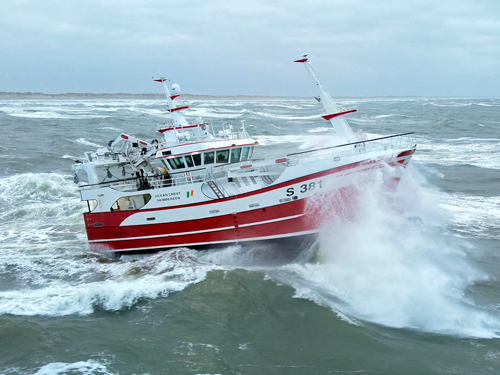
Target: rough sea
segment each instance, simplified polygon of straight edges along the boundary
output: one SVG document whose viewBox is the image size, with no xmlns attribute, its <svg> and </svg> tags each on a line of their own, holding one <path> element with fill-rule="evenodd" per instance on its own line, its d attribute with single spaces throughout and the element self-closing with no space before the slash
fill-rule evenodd
<svg viewBox="0 0 500 375">
<path fill-rule="evenodd" d="M 122 131 L 150 141 L 164 118 L 157 100 L 123 100 L 101 99 L 67 100 L 0 100 L 0 374 L 407 374 L 500 374 L 500 99 L 373 98 L 340 100 L 341 104 L 357 106 L 358 112 L 349 117 L 353 130 L 361 129 L 372 137 L 415 131 L 418 148 L 395 193 L 389 195 L 377 185 L 363 185 L 353 219 L 327 222 L 315 248 L 297 253 L 297 249 L 289 249 L 290 255 L 259 247 L 243 249 L 238 246 L 203 251 L 181 248 L 143 256 L 124 256 L 117 260 L 89 252 L 82 216 L 86 206 L 80 202 L 70 165 L 86 151 L 105 145 Z M 201 116 L 217 130 L 227 121 L 237 127 L 243 119 L 247 129 L 263 146 L 253 157 L 276 155 L 330 145 L 332 134 L 326 121 L 317 118 L 320 108 L 314 99 L 234 98 L 188 101 L 187 116 Z"/>
</svg>

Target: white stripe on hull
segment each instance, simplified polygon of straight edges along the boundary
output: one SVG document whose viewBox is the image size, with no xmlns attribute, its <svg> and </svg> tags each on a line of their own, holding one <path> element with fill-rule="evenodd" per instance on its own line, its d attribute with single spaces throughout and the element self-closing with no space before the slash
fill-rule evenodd
<svg viewBox="0 0 500 375">
<path fill-rule="evenodd" d="M 299 236 L 315 234 L 319 233 L 318 229 L 312 230 L 300 232 L 296 232 L 292 234 L 283 234 L 279 235 L 258 237 L 241 239 L 237 240 L 228 240 L 207 242 L 189 243 L 181 243 L 163 246 L 149 246 L 133 248 L 119 249 L 114 249 L 110 251 L 114 252 L 120 252 L 133 251 L 161 249 L 164 248 L 183 247 L 206 246 L 222 244 L 236 244 L 240 242 L 245 242 L 260 241 L 277 239 L 286 238 L 291 238 Z"/>
<path fill-rule="evenodd" d="M 179 236 L 196 234 L 228 230 L 235 229 L 237 226 L 230 226 L 228 227 L 222 227 L 218 228 L 195 231 L 175 233 L 169 234 L 157 235 L 145 236 L 131 237 L 119 238 L 96 240 L 92 240 L 88 243 L 96 243 L 117 241 L 134 240 L 141 240 L 146 239 L 168 237 Z M 295 215 L 276 219 L 257 222 L 253 223 L 238 225 L 239 228 L 254 226 L 283 221 L 294 219 L 302 216 L 305 214 Z"/>
</svg>

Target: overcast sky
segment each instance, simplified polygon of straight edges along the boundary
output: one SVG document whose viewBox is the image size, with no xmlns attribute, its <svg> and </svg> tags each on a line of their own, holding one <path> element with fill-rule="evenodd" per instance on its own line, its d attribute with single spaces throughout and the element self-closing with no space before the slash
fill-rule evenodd
<svg viewBox="0 0 500 375">
<path fill-rule="evenodd" d="M 147 93 L 159 91 L 149 78 L 162 74 L 180 84 L 184 92 L 197 94 L 236 95 L 234 94 L 304 96 L 316 93 L 303 66 L 291 62 L 307 52 L 316 71 L 333 96 L 435 96 L 500 97 L 500 0 L 288 0 L 258 1 L 236 0 L 70 0 L 0 0 L 0 91 L 26 91 L 52 93 L 77 92 L 110 92 Z"/>
</svg>

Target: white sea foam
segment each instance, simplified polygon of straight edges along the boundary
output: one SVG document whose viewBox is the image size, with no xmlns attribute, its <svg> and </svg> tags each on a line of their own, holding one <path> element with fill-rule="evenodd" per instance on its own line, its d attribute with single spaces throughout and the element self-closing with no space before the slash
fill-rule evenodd
<svg viewBox="0 0 500 375">
<path fill-rule="evenodd" d="M 56 279 L 52 280 L 46 279 L 46 286 L 35 288 L 25 288 L 0 292 L 0 315 L 5 314 L 28 316 L 38 315 L 53 316 L 62 316 L 71 314 L 86 315 L 93 313 L 97 307 L 108 311 L 118 311 L 129 308 L 135 304 L 141 299 L 153 299 L 166 296 L 174 292 L 179 292 L 189 285 L 203 281 L 210 270 L 215 269 L 214 265 L 197 263 L 195 256 L 190 254 L 192 250 L 171 250 L 153 256 L 127 261 L 106 262 L 102 263 L 97 262 L 86 264 L 87 274 L 82 275 L 83 281 L 77 279 L 72 281 Z M 103 280 L 93 281 L 88 280 L 92 275 L 95 279 L 95 272 L 100 273 Z M 57 265 L 57 260 L 51 263 L 53 267 Z M 82 261 L 79 259 L 72 262 Z"/>
<path fill-rule="evenodd" d="M 76 160 L 81 158 L 81 156 L 77 156 L 66 154 L 61 157 L 63 159 L 67 159 Z"/>
<path fill-rule="evenodd" d="M 307 130 L 310 133 L 329 132 L 327 131 L 331 132 L 332 131 L 332 127 L 317 127 L 319 128 L 315 128 Z"/>
<path fill-rule="evenodd" d="M 15 175 L 0 178 L 0 199 L 5 209 L 5 202 L 10 202 L 18 207 L 24 203 L 39 201 L 46 199 L 52 203 L 56 197 L 68 197 L 76 195 L 76 186 L 68 180 L 69 175 L 63 175 L 56 173 L 27 173 Z"/>
<path fill-rule="evenodd" d="M 293 116 L 287 115 L 275 114 L 264 112 L 254 111 L 250 111 L 252 114 L 261 117 L 276 119 L 289 120 L 309 120 L 321 118 L 319 114 L 315 115 L 307 116 Z"/>
<path fill-rule="evenodd" d="M 456 230 L 461 232 L 468 237 L 472 236 L 482 238 L 487 238 L 500 240 L 500 196 L 487 197 L 479 196 L 474 196 L 455 193 L 449 195 L 445 203 L 442 204 L 443 207 L 453 212 L 454 216 L 453 221 Z"/>
<path fill-rule="evenodd" d="M 151 116 L 160 117 L 165 117 L 165 108 L 164 108 L 159 105 L 155 108 L 146 108 L 146 107 L 142 105 L 137 105 L 139 106 L 132 106 L 124 107 L 123 110 L 126 110 L 135 113 L 143 114 Z"/>
<path fill-rule="evenodd" d="M 304 108 L 311 107 L 311 105 L 307 105 L 307 104 L 302 105 L 290 104 L 289 102 L 285 103 L 274 102 L 271 102 L 267 103 L 259 103 L 259 106 L 263 107 L 278 108 L 283 108 L 287 110 L 303 110 Z"/>
<path fill-rule="evenodd" d="M 327 223 L 321 236 L 317 263 L 294 264 L 283 267 L 278 276 L 278 280 L 287 282 L 296 289 L 296 297 L 305 298 L 322 305 L 328 305 L 335 311 L 352 318 L 398 328 L 407 328 L 452 335 L 479 337 L 500 337 L 500 321 L 489 313 L 475 306 L 474 302 L 466 297 L 468 288 L 476 282 L 487 280 L 488 276 L 471 264 L 467 257 L 468 244 L 462 240 L 443 234 L 442 228 L 448 221 L 448 214 L 438 208 L 440 195 L 422 187 L 420 177 L 407 174 L 400 184 L 398 193 L 391 200 L 377 188 L 360 185 L 356 203 L 356 215 L 354 220 L 333 219 Z"/>
<path fill-rule="evenodd" d="M 381 119 L 393 117 L 398 117 L 403 118 L 407 117 L 407 116 L 400 114 L 387 114 L 385 115 L 381 115 L 373 116 L 374 119 Z"/>
<path fill-rule="evenodd" d="M 468 138 L 460 138 L 458 139 L 449 139 L 445 140 L 441 143 L 431 143 L 421 142 L 419 149 L 425 151 L 433 151 L 428 153 L 424 152 L 418 152 L 414 155 L 416 160 L 428 163 L 434 163 L 444 165 L 461 165 L 468 164 L 483 168 L 500 169 L 500 154 L 498 150 L 500 146 L 500 139 Z"/>
<path fill-rule="evenodd" d="M 354 118 L 354 117 L 349 119 L 349 123 L 354 124 L 375 124 L 378 122 L 377 119 L 374 118 L 362 117 L 359 116 Z"/>
<path fill-rule="evenodd" d="M 50 363 L 42 367 L 35 373 L 32 375 L 49 375 L 68 374 L 97 375 L 113 375 L 118 373 L 110 371 L 107 367 L 107 365 L 91 359 L 89 360 L 70 363 L 56 362 Z"/>
<path fill-rule="evenodd" d="M 0 243 L 2 250 L 0 254 L 0 273 L 10 274 L 27 286 L 46 285 L 47 280 L 57 276 L 63 278 L 81 272 L 76 266 L 64 256 L 72 257 L 75 247 L 84 248 L 76 236 L 84 230 L 81 219 L 82 205 L 78 198 L 76 188 L 70 176 L 65 176 L 54 173 L 48 173 L 36 174 L 28 173 L 8 177 L 0 179 L 0 205 L 3 209 L 0 213 Z"/>
<path fill-rule="evenodd" d="M 226 119 L 242 117 L 241 116 L 248 111 L 247 110 L 235 111 L 222 110 L 220 111 L 211 110 L 206 108 L 191 108 L 186 111 L 186 116 L 190 116 L 199 117 L 203 118 L 205 120 L 209 120 L 212 118 L 217 118 L 221 119 L 228 118 Z"/>
<path fill-rule="evenodd" d="M 17 117 L 41 119 L 82 119 L 105 118 L 110 116 L 98 114 L 88 110 L 64 107 L 63 105 L 56 107 L 30 107 L 29 109 L 20 107 L 3 107 L 2 111 L 10 116 Z"/>
<path fill-rule="evenodd" d="M 187 100 L 187 104 L 194 107 L 198 107 L 202 106 L 208 108 L 213 107 L 217 109 L 219 108 L 234 107 L 248 107 L 248 101 L 233 100 L 213 99 L 208 99 L 206 100 Z"/>
<path fill-rule="evenodd" d="M 216 346 L 209 344 L 202 343 L 196 342 L 198 343 L 186 342 L 179 342 L 177 346 L 173 349 L 174 354 L 192 356 L 198 354 L 199 351 L 210 351 L 216 354 L 220 353 L 220 349 Z"/>
<path fill-rule="evenodd" d="M 438 107 L 465 107 L 473 105 L 473 103 L 459 103 L 455 102 L 445 103 L 438 103 L 433 102 L 429 103 L 425 103 L 422 105 L 430 105 Z"/>
<path fill-rule="evenodd" d="M 483 103 L 472 103 L 475 105 L 479 106 L 492 107 L 496 107 L 500 106 L 500 104 Z"/>
<path fill-rule="evenodd" d="M 71 142 L 87 146 L 96 147 L 96 148 L 105 147 L 96 143 L 94 143 L 85 139 L 86 138 L 79 138 L 75 140 L 68 139 L 71 141 Z"/>
<path fill-rule="evenodd" d="M 403 180 L 402 184 L 414 202 L 400 202 L 396 206 L 421 217 L 424 222 L 422 226 L 400 224 L 407 216 L 383 199 L 375 204 L 370 198 L 380 198 L 377 192 L 368 192 L 357 221 L 353 223 L 335 223 L 331 232 L 322 237 L 318 263 L 289 265 L 279 268 L 285 280 L 296 288 L 295 297 L 308 299 L 332 308 L 341 318 L 354 324 L 364 320 L 396 327 L 408 327 L 428 331 L 486 337 L 496 336 L 498 322 L 464 297 L 469 285 L 486 277 L 468 262 L 464 248 L 440 233 L 439 226 L 443 221 L 435 203 L 441 201 L 418 183 L 411 185 Z M 15 175 L 0 181 L 0 199 L 4 208 L 0 215 L 0 241 L 2 245 L 0 268 L 12 273 L 23 286 L 0 295 L 5 313 L 31 315 L 89 314 L 98 309 L 113 311 L 130 308 L 143 298 L 159 298 L 201 281 L 214 266 L 187 260 L 181 261 L 162 255 L 158 260 L 102 263 L 86 257 L 82 241 L 85 237 L 76 190 L 69 177 L 52 174 Z M 498 200 L 487 198 L 452 195 L 445 207 L 454 214 L 451 222 L 486 234 L 485 223 L 490 222 L 492 227 L 498 224 Z M 450 149 L 448 139 L 436 148 L 439 156 L 432 156 L 433 162 L 453 163 L 457 161 L 486 164 L 471 151 L 465 159 L 460 159 L 468 143 L 476 141 L 475 154 L 485 151 L 486 161 L 493 161 L 492 165 L 499 165 L 498 160 L 490 159 L 499 145 L 490 140 L 460 139 L 464 144 Z M 210 263 L 251 268 L 252 259 L 233 248 L 199 258 Z M 320 146 L 325 137 L 291 136 L 261 136 L 262 144 L 298 143 L 303 148 Z M 76 143 L 94 147 L 101 146 L 80 138 Z M 146 110 L 141 113 L 162 115 L 158 110 Z M 187 251 L 175 253 L 183 258 L 191 254 Z M 155 268 L 157 263 L 163 264 L 164 274 Z M 170 266 L 179 268 L 179 274 L 172 273 Z M 417 153 L 416 158 L 428 157 Z M 492 203 L 495 211 L 489 212 Z M 483 148 L 485 142 L 492 145 Z"/>
</svg>

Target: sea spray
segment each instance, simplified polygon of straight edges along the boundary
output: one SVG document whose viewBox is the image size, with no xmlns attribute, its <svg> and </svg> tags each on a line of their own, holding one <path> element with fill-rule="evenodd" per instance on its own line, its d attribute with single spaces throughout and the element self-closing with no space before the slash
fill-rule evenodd
<svg viewBox="0 0 500 375">
<path fill-rule="evenodd" d="M 224 248 L 200 251 L 196 255 L 198 260 L 205 263 L 214 264 L 223 267 L 227 270 L 238 268 L 257 271 L 266 271 L 291 263 L 305 263 L 311 260 L 315 254 L 316 248 L 310 240 L 301 241 L 295 242 L 296 248 L 287 248 L 277 244 L 266 244 L 260 243 L 256 244 L 244 243 L 236 245 L 231 245 Z"/>
<path fill-rule="evenodd" d="M 349 210 L 355 206 L 355 215 L 351 217 L 333 214 L 325 218 L 324 227 L 319 239 L 318 262 L 305 264 L 292 264 L 285 266 L 275 274 L 277 278 L 295 287 L 297 297 L 312 299 L 350 317 L 391 327 L 406 328 L 438 333 L 477 337 L 498 337 L 500 333 L 500 321 L 474 305 L 474 301 L 466 297 L 468 290 L 473 284 L 489 278 L 472 264 L 467 255 L 469 244 L 458 238 L 443 234 L 447 216 L 437 204 L 443 196 L 425 187 L 421 176 L 411 170 L 402 181 L 396 193 L 388 195 L 380 177 L 377 183 L 368 184 L 361 182 L 355 187 L 356 195 L 347 204 Z M 332 202 L 319 202 L 324 206 L 332 206 Z M 334 202 L 333 206 L 337 209 L 339 202 Z"/>
<path fill-rule="evenodd" d="M 78 200 L 76 187 L 72 181 L 71 176 L 54 173 L 24 173 L 0 179 L 0 205 L 3 209 L 0 213 L 0 243 L 3 247 L 2 256 L 17 246 L 29 252 L 29 246 L 39 244 L 44 248 L 48 241 L 66 241 L 70 238 L 75 238 L 74 234 L 84 228 L 81 222 L 81 214 L 84 205 Z M 69 237 L 64 235 L 70 233 L 74 235 Z"/>
</svg>

